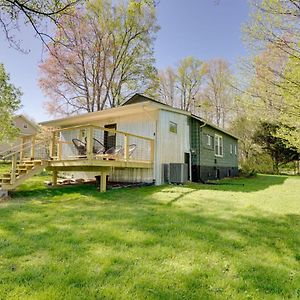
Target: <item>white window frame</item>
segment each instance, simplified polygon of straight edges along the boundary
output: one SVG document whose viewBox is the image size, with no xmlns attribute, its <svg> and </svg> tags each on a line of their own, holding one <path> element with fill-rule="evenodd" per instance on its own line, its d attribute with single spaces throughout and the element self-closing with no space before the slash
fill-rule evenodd
<svg viewBox="0 0 300 300">
<path fill-rule="evenodd" d="M 237 145 L 234 146 L 234 152 L 236 156 L 237 154 Z"/>
<path fill-rule="evenodd" d="M 218 157 L 223 157 L 224 153 L 224 146 L 223 137 L 220 135 L 215 134 L 215 141 L 214 146 L 215 156 Z M 221 150 L 222 148 L 222 152 Z"/>
<path fill-rule="evenodd" d="M 230 144 L 230 153 L 232 156 L 233 152 L 233 146 L 234 145 Z"/>
</svg>

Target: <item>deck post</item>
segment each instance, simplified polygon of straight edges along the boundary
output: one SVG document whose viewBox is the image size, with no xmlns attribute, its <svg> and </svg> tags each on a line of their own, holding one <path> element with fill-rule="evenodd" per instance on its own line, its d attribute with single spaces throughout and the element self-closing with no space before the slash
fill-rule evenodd
<svg viewBox="0 0 300 300">
<path fill-rule="evenodd" d="M 34 159 L 35 155 L 35 136 L 32 136 L 31 141 L 31 159 Z"/>
<path fill-rule="evenodd" d="M 87 144 L 86 148 L 87 154 L 87 159 L 91 160 L 93 157 L 93 127 L 91 126 L 90 125 L 87 129 Z"/>
<path fill-rule="evenodd" d="M 100 192 L 106 192 L 106 184 L 107 184 L 106 180 L 107 174 L 106 172 L 102 172 L 101 174 L 100 185 Z"/>
<path fill-rule="evenodd" d="M 12 161 L 11 176 L 11 184 L 14 184 L 16 180 L 16 174 L 17 158 L 15 153 L 12 157 Z"/>
<path fill-rule="evenodd" d="M 20 156 L 19 157 L 20 161 L 22 161 L 24 157 L 24 151 L 25 137 L 22 137 L 20 148 Z"/>
<path fill-rule="evenodd" d="M 58 171 L 54 170 L 52 173 L 52 186 L 56 186 L 57 185 Z"/>
<path fill-rule="evenodd" d="M 129 140 L 128 142 L 129 138 L 128 135 L 124 135 L 124 157 L 125 161 L 127 161 L 129 157 L 128 158 L 129 154 Z"/>
</svg>

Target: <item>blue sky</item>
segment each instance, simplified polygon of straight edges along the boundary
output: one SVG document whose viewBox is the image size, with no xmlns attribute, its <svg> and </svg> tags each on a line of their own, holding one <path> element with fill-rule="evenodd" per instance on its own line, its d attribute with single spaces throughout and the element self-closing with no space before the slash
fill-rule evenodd
<svg viewBox="0 0 300 300">
<path fill-rule="evenodd" d="M 234 66 L 240 56 L 247 54 L 242 42 L 241 25 L 247 21 L 248 17 L 248 9 L 247 0 L 160 0 L 158 11 L 158 22 L 162 29 L 158 33 L 155 48 L 156 66 L 161 69 L 171 65 L 175 65 L 181 59 L 187 56 L 192 55 L 204 60 L 215 58 L 223 58 L 227 60 Z M 22 101 L 23 107 L 20 112 L 25 113 L 37 121 L 42 121 L 50 118 L 46 113 L 43 107 L 43 103 L 45 98 L 38 86 L 37 81 L 39 76 L 38 71 L 38 66 L 43 56 L 41 42 L 35 37 L 31 28 L 23 28 L 20 37 L 23 41 L 24 48 L 30 49 L 30 54 L 23 54 L 9 47 L 1 31 L 0 34 L 0 62 L 4 63 L 6 70 L 10 73 L 11 81 L 14 85 L 20 87 L 23 93 Z"/>
</svg>

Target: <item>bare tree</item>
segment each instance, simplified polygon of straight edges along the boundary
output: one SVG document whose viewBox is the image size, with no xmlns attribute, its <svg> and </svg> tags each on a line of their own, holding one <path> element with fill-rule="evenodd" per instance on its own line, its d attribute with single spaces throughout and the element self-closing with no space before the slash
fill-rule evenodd
<svg viewBox="0 0 300 300">
<path fill-rule="evenodd" d="M 47 41 L 54 39 L 47 30 L 47 23 L 57 26 L 59 25 L 59 21 L 61 16 L 68 13 L 72 10 L 74 6 L 80 2 L 80 0 L 64 0 L 60 1 L 50 0 L 33 1 L 27 0 L 0 0 L 0 25 L 9 44 L 16 49 L 23 51 L 22 46 L 19 39 L 16 38 L 15 33 L 20 31 L 20 23 L 31 26 L 36 35 L 40 38 L 45 45 Z"/>
<path fill-rule="evenodd" d="M 195 111 L 195 100 L 200 90 L 203 78 L 205 72 L 204 63 L 200 60 L 194 57 L 186 57 L 180 61 L 176 69 L 168 68 L 164 71 L 160 71 L 159 82 L 160 87 L 159 91 L 160 99 L 161 101 L 171 105 L 187 111 Z"/>
<path fill-rule="evenodd" d="M 233 107 L 234 99 L 233 91 L 231 86 L 233 78 L 232 73 L 227 62 L 222 59 L 215 59 L 206 63 L 206 71 L 204 87 L 200 100 L 200 111 L 206 114 L 206 117 L 215 123 L 215 124 L 224 128 L 230 120 L 230 115 L 232 112 Z"/>
<path fill-rule="evenodd" d="M 47 110 L 52 114 L 71 114 L 85 111 L 89 112 L 101 110 L 107 107 L 112 107 L 116 106 L 136 92 L 149 92 L 155 72 L 152 44 L 154 39 L 154 35 L 157 29 L 154 8 L 143 2 L 130 1 L 126 4 L 121 3 L 113 6 L 110 0 L 91 2 L 86 9 L 77 10 L 72 16 L 66 16 L 63 21 L 63 27 L 58 28 L 56 38 L 60 43 L 51 43 L 48 59 L 41 66 L 41 73 L 40 85 L 50 99 L 46 104 Z"/>
</svg>

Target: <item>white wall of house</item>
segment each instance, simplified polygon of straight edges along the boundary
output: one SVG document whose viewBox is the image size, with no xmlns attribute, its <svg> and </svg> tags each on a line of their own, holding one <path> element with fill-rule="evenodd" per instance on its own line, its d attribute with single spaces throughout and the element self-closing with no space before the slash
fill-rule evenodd
<svg viewBox="0 0 300 300">
<path fill-rule="evenodd" d="M 168 163 L 184 163 L 184 153 L 190 153 L 190 134 L 189 129 L 188 116 L 174 112 L 160 110 L 157 124 L 156 147 L 155 172 L 156 185 L 160 185 L 162 182 L 163 169 L 163 164 Z M 170 131 L 170 122 L 171 122 L 177 125 L 177 133 L 175 133 Z"/>
<path fill-rule="evenodd" d="M 155 157 L 154 170 L 148 169 L 117 169 L 110 172 L 109 181 L 132 182 L 152 182 L 154 178 L 157 185 L 162 184 L 162 168 L 164 163 L 184 163 L 184 153 L 190 153 L 190 138 L 188 116 L 178 113 L 165 110 L 157 110 L 148 112 L 146 111 L 140 113 L 108 119 L 96 121 L 93 124 L 103 127 L 108 124 L 117 124 L 117 130 L 139 135 L 146 137 L 155 139 Z M 138 145 L 132 156 L 135 159 L 142 160 L 150 157 L 150 149 L 149 145 L 146 141 L 142 141 L 131 136 L 128 144 L 135 143 Z M 90 172 L 77 172 L 71 174 L 75 177 L 86 178 L 93 178 L 98 173 Z M 62 133 L 63 139 L 69 140 L 80 135 L 78 129 L 78 131 Z M 116 145 L 123 145 L 123 135 L 117 133 L 116 141 Z M 170 121 L 177 125 L 177 133 L 170 132 Z M 74 155 L 74 147 L 66 145 L 62 146 L 71 148 L 67 151 L 68 155 Z M 103 134 L 100 133 L 98 137 L 100 141 L 103 141 Z"/>
</svg>

